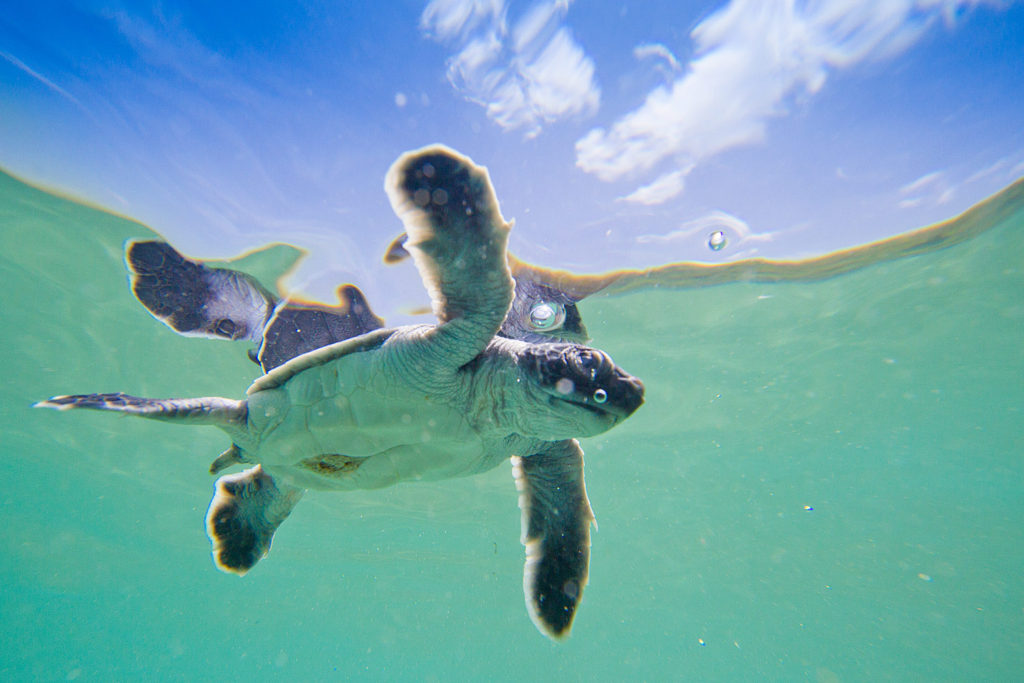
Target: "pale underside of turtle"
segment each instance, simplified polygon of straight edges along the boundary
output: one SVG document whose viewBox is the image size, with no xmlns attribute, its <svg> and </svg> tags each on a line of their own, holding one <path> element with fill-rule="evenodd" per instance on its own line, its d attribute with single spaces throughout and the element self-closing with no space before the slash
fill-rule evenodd
<svg viewBox="0 0 1024 683">
<path fill-rule="evenodd" d="M 409 236 L 407 244 L 433 302 L 439 323 L 376 330 L 299 355 L 254 381 L 245 398 L 145 399 L 120 393 L 59 396 L 38 405 L 60 409 L 87 408 L 118 411 L 156 419 L 217 426 L 231 437 L 231 446 L 213 464 L 215 470 L 239 463 L 259 463 L 243 472 L 220 477 L 206 520 L 218 567 L 243 575 L 268 553 L 274 533 L 307 488 L 338 490 L 383 487 L 400 482 L 465 476 L 489 470 L 511 456 L 522 512 L 523 543 L 528 551 L 523 581 L 529 613 L 540 630 L 555 639 L 568 634 L 588 576 L 592 514 L 583 479 L 583 453 L 576 439 L 602 433 L 633 413 L 643 401 L 643 386 L 599 350 L 571 343 L 536 344 L 497 336 L 514 297 L 506 251 L 509 226 L 501 216 L 486 170 L 447 148 L 435 146 L 404 155 L 390 169 L 386 183 L 389 197 Z"/>
</svg>

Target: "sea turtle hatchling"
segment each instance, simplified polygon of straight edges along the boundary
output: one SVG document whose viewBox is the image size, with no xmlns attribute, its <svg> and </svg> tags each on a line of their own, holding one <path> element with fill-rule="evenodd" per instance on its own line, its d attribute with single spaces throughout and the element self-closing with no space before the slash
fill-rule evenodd
<svg viewBox="0 0 1024 683">
<path fill-rule="evenodd" d="M 241 462 L 255 464 L 248 470 L 220 477 L 206 520 L 218 567 L 243 575 L 268 553 L 274 533 L 307 488 L 334 490 L 383 487 L 403 481 L 440 479 L 483 473 L 511 456 L 522 515 L 522 540 L 526 547 L 524 586 L 529 613 L 541 632 L 557 639 L 568 634 L 587 579 L 590 549 L 589 528 L 593 518 L 583 479 L 583 453 L 575 438 L 601 434 L 632 414 L 643 402 L 643 384 L 618 367 L 602 351 L 572 343 L 537 344 L 496 336 L 513 298 L 513 283 L 506 257 L 509 224 L 502 219 L 486 169 L 446 147 L 433 146 L 401 156 L 387 172 L 387 195 L 410 236 L 407 245 L 433 302 L 438 324 L 380 329 L 300 355 L 254 381 L 245 398 L 143 399 L 119 393 L 54 397 L 37 405 L 61 409 L 94 408 L 189 424 L 217 426 L 229 435 L 233 445 L 215 461 L 215 467 Z"/>
</svg>

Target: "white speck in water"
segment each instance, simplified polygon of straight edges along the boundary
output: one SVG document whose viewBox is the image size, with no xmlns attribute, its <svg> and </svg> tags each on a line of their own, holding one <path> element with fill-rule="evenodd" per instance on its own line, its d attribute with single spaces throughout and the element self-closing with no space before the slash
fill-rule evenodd
<svg viewBox="0 0 1024 683">
<path fill-rule="evenodd" d="M 709 248 L 714 251 L 720 251 L 727 245 L 727 239 L 725 233 L 722 231 L 716 231 L 711 233 L 707 243 Z"/>
<path fill-rule="evenodd" d="M 924 573 L 920 573 L 917 575 L 920 580 L 927 582 L 931 582 L 933 578 L 929 575 Z"/>
<path fill-rule="evenodd" d="M 405 107 L 408 102 L 408 98 L 404 93 L 398 92 L 395 96 L 394 100 L 397 107 L 401 108 Z"/>
<path fill-rule="evenodd" d="M 573 392 L 575 388 L 574 382 L 570 379 L 566 378 L 561 378 L 556 383 L 555 388 L 560 394 L 567 395 Z"/>
</svg>

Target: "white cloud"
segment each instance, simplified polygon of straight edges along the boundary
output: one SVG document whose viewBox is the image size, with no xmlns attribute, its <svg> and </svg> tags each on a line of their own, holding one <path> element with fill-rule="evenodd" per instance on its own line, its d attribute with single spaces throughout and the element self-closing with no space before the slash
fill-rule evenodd
<svg viewBox="0 0 1024 683">
<path fill-rule="evenodd" d="M 0 58 L 2 58 L 52 91 L 70 101 L 76 105 L 81 106 L 81 102 L 66 90 L 30 67 L 13 55 L 6 52 L 0 51 Z"/>
<path fill-rule="evenodd" d="M 817 2 L 735 0 L 706 19 L 692 31 L 697 57 L 688 63 L 686 72 L 671 83 L 653 89 L 640 107 L 618 120 L 609 129 L 595 128 L 577 142 L 577 167 L 608 182 L 643 174 L 668 161 L 676 168 L 688 168 L 724 150 L 762 140 L 768 119 L 786 114 L 791 99 L 813 95 L 822 88 L 830 71 L 871 59 L 884 59 L 905 50 L 938 18 L 952 23 L 958 12 L 983 0 L 821 0 Z"/>
<path fill-rule="evenodd" d="M 660 204 L 683 191 L 685 183 L 685 177 L 690 169 L 680 169 L 662 175 L 650 183 L 637 189 L 620 200 L 625 202 L 652 205 Z"/>
<path fill-rule="evenodd" d="M 942 205 L 952 200 L 958 187 L 945 171 L 932 171 L 902 186 L 898 191 L 903 198 L 897 204 L 900 209 L 915 208 L 927 204 Z"/>
<path fill-rule="evenodd" d="M 635 47 L 633 51 L 634 57 L 640 60 L 651 58 L 655 60 L 655 68 L 664 75 L 668 77 L 672 77 L 682 70 L 682 66 L 676 57 L 668 47 L 660 43 L 645 43 Z"/>
<path fill-rule="evenodd" d="M 482 25 L 487 26 L 503 23 L 504 7 L 504 0 L 433 0 L 425 9 L 421 16 L 420 27 L 438 40 L 450 40 L 473 31 Z"/>
<path fill-rule="evenodd" d="M 421 16 L 421 29 L 438 40 L 455 45 L 459 51 L 448 62 L 448 77 L 453 86 L 467 98 L 484 106 L 488 116 L 506 130 L 524 129 L 529 137 L 538 134 L 544 124 L 596 111 L 600 98 L 600 90 L 595 80 L 593 63 L 562 22 L 570 4 L 565 0 L 546 0 L 535 3 L 509 30 L 504 2 L 497 0 L 432 0 Z"/>
<path fill-rule="evenodd" d="M 642 244 L 667 244 L 687 241 L 699 233 L 707 236 L 716 231 L 723 231 L 726 235 L 729 246 L 735 247 L 745 244 L 771 241 L 777 233 L 773 232 L 755 233 L 745 221 L 733 215 L 723 211 L 715 210 L 695 219 L 686 222 L 677 229 L 665 234 L 652 234 L 637 236 L 636 241 Z"/>
<path fill-rule="evenodd" d="M 940 171 L 932 171 L 904 185 L 899 191 L 901 195 L 909 195 L 920 191 L 934 185 L 942 179 L 943 173 Z"/>
</svg>

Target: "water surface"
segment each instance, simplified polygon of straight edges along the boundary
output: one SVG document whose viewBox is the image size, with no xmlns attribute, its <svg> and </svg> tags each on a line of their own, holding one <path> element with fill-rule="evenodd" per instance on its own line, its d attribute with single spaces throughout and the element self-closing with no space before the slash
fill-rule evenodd
<svg viewBox="0 0 1024 683">
<path fill-rule="evenodd" d="M 145 312 L 128 290 L 121 250 L 126 239 L 153 236 L 138 223 L 48 194 L 0 174 L 0 271 L 5 292 L 0 427 L 2 438 L 0 517 L 0 675 L 9 680 L 214 679 L 476 679 L 919 680 L 1013 679 L 1024 669 L 1024 429 L 1024 204 L 1015 193 L 966 241 L 909 258 L 867 263 L 843 275 L 811 282 L 739 283 L 689 289 L 645 288 L 617 297 L 588 299 L 580 307 L 595 343 L 647 383 L 647 403 L 632 419 L 601 437 L 586 440 L 588 491 L 601 528 L 594 534 L 591 578 L 570 640 L 556 645 L 537 633 L 523 606 L 517 499 L 509 465 L 475 478 L 348 494 L 310 493 L 278 532 L 271 555 L 245 578 L 221 574 L 213 566 L 202 520 L 214 485 L 206 467 L 228 445 L 222 433 L 100 414 L 31 410 L 32 402 L 55 394 L 123 390 L 146 396 L 241 395 L 257 370 L 237 345 L 177 337 Z M 288 256 L 271 252 L 248 266 L 270 278 Z"/>
</svg>

